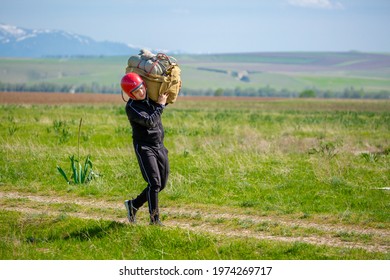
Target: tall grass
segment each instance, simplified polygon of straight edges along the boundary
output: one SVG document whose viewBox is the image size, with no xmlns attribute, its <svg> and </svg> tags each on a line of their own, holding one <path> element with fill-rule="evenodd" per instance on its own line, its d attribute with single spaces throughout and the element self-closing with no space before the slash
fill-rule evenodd
<svg viewBox="0 0 390 280">
<path fill-rule="evenodd" d="M 302 243 L 292 243 L 257 241 L 248 239 L 242 240 L 229 237 L 219 237 L 193 233 L 178 229 L 163 229 L 145 226 L 130 227 L 118 222 L 99 220 L 83 220 L 71 218 L 64 215 L 55 217 L 43 215 L 36 216 L 14 212 L 4 212 L 0 210 L 0 218 L 7 220 L 0 229 L 1 236 L 0 241 L 0 259 L 21 259 L 34 260 L 38 259 L 85 260 L 120 259 L 143 260 L 147 259 L 158 260 L 185 260 L 192 259 L 196 260 L 267 259 L 366 259 L 382 258 L 381 254 L 348 249 L 343 251 L 336 248 L 321 247 Z"/>
<path fill-rule="evenodd" d="M 160 197 L 161 207 L 203 207 L 211 209 L 225 207 L 233 212 L 251 213 L 261 216 L 277 216 L 293 219 L 300 217 L 315 222 L 325 219 L 329 222 L 388 230 L 390 223 L 390 192 L 381 189 L 390 186 L 390 102 L 304 101 L 283 101 L 253 102 L 249 100 L 240 102 L 212 101 L 181 102 L 168 106 L 163 115 L 171 168 L 169 184 Z M 76 197 L 86 196 L 120 202 L 140 192 L 145 186 L 133 151 L 129 125 L 123 106 L 109 105 L 83 106 L 52 106 L 38 105 L 28 106 L 2 105 L 0 112 L 0 184 L 2 190 Z M 77 219 L 64 218 L 53 229 L 59 232 L 44 232 L 29 223 L 27 232 L 17 232 L 29 218 L 19 214 L 2 212 L 5 221 L 12 220 L 11 216 L 17 216 L 11 232 L 17 238 L 32 237 L 35 242 L 22 244 L 16 256 L 12 255 L 8 241 L 1 240 L 6 249 L 3 258 L 19 257 L 24 258 L 83 258 L 74 251 L 62 254 L 57 251 L 66 242 L 76 243 L 88 252 L 84 258 L 243 258 L 279 258 L 284 250 L 297 250 L 290 258 L 308 258 L 314 252 L 313 258 L 327 258 L 327 253 L 308 245 L 283 245 L 271 243 L 264 251 L 251 251 L 250 247 L 260 248 L 265 242 L 245 244 L 238 240 L 224 240 L 195 235 L 188 236 L 180 230 L 162 230 L 161 236 L 170 235 L 168 255 L 149 251 L 145 240 L 153 240 L 155 232 L 108 222 L 91 222 L 83 227 Z M 68 155 L 72 153 L 80 140 L 80 154 L 94 154 L 94 163 L 102 177 L 90 182 L 88 187 L 67 185 L 57 173 L 56 164 L 64 165 Z M 54 122 L 66 123 L 69 134 L 75 135 L 79 118 L 85 120 L 81 138 L 70 137 L 65 141 L 58 141 L 61 137 L 53 127 Z M 142 244 L 135 248 L 104 250 L 108 240 L 114 244 L 128 244 L 134 234 Z M 30 254 L 28 250 L 34 243 L 43 249 L 47 244 L 49 255 L 36 250 Z M 187 239 L 198 240 L 181 251 L 176 244 L 185 244 Z M 99 251 L 93 252 L 84 241 L 93 239 Z M 46 244 L 46 240 L 58 240 L 59 243 Z M 337 253 L 333 251 L 328 258 L 337 258 Z M 70 229 L 61 232 L 68 222 Z M 371 160 L 367 155 L 377 155 Z"/>
</svg>

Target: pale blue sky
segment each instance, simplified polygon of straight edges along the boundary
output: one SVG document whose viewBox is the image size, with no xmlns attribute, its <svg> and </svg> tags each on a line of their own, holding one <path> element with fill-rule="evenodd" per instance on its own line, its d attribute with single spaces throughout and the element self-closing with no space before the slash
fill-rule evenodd
<svg viewBox="0 0 390 280">
<path fill-rule="evenodd" d="M 99 41 L 107 40 L 126 43 L 141 47 L 168 50 L 179 50 L 195 53 L 216 53 L 270 51 L 346 51 L 353 50 L 375 52 L 390 52 L 390 0 L 384 0 L 176 0 L 113 0 L 109 1 L 95 0 L 0 0 L 0 22 L 32 29 L 57 29 L 88 36 Z"/>
</svg>

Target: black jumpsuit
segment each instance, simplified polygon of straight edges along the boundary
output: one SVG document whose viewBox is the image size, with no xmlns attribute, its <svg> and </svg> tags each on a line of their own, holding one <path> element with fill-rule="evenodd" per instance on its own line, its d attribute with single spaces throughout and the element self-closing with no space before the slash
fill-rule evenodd
<svg viewBox="0 0 390 280">
<path fill-rule="evenodd" d="M 148 202 L 151 222 L 159 220 L 158 193 L 165 188 L 167 181 L 169 172 L 168 151 L 163 144 L 164 136 L 164 129 L 161 120 L 162 113 L 165 107 L 147 98 L 143 100 L 129 100 L 126 105 L 126 112 L 132 128 L 133 143 L 135 152 L 143 177 L 147 183 L 147 187 L 133 200 L 133 206 L 138 209 L 146 202 Z"/>
</svg>

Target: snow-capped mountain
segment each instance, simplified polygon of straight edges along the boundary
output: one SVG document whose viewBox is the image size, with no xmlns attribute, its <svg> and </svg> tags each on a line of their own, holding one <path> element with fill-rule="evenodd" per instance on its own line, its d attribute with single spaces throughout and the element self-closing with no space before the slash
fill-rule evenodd
<svg viewBox="0 0 390 280">
<path fill-rule="evenodd" d="M 111 42 L 107 41 L 101 42 L 96 41 L 86 36 L 71 33 L 59 30 L 36 30 L 18 27 L 5 24 L 0 24 L 0 57 L 36 57 L 59 56 L 84 56 L 115 55 L 131 55 L 139 52 L 139 48 L 134 48 L 122 43 Z"/>
</svg>

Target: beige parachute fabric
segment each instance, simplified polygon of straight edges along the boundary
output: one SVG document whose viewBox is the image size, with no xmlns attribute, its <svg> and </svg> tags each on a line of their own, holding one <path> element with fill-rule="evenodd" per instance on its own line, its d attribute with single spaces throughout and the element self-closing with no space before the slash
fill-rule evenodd
<svg viewBox="0 0 390 280">
<path fill-rule="evenodd" d="M 181 76 L 180 78 L 181 71 L 175 58 L 166 55 L 162 53 L 155 55 L 145 50 L 141 50 L 140 55 L 132 56 L 128 60 L 128 65 L 126 68 L 126 73 L 133 72 L 141 76 L 146 84 L 148 95 L 152 100 L 157 101 L 159 94 L 168 93 L 167 103 L 174 103 L 176 100 L 181 88 Z"/>
</svg>

